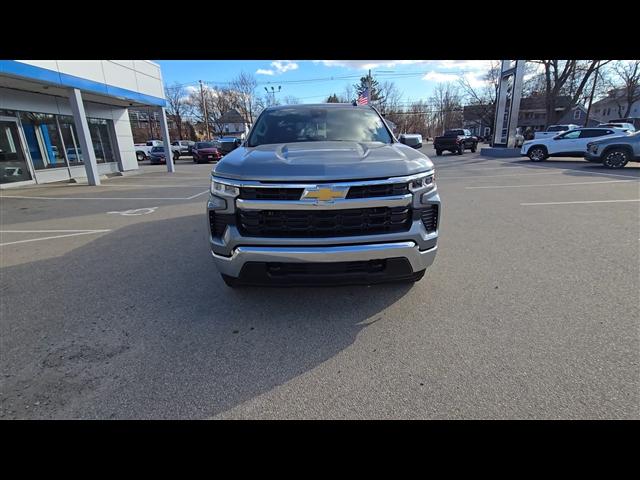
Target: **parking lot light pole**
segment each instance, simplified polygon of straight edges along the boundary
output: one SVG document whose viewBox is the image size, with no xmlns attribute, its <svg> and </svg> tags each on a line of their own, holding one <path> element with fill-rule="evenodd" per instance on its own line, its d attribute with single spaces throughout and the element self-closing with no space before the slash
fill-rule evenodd
<svg viewBox="0 0 640 480">
<path fill-rule="evenodd" d="M 168 172 L 171 173 L 175 172 L 175 167 L 173 161 L 173 157 L 170 140 L 169 132 L 165 109 L 164 107 L 160 107 L 160 122 L 162 138 L 164 149 L 166 163 Z"/>
</svg>

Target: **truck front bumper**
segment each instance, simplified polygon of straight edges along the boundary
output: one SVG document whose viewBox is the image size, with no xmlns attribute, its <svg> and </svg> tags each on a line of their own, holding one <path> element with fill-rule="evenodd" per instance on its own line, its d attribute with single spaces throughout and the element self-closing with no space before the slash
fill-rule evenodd
<svg viewBox="0 0 640 480">
<path fill-rule="evenodd" d="M 427 250 L 421 251 L 415 242 L 411 241 L 358 245 L 335 246 L 297 247 L 270 247 L 248 246 L 237 247 L 230 257 L 221 256 L 212 251 L 213 258 L 220 273 L 233 277 L 240 277 L 243 268 L 248 262 L 261 263 L 314 263 L 366 262 L 374 260 L 385 260 L 395 258 L 403 258 L 407 260 L 413 273 L 421 271 L 430 266 L 434 261 L 437 249 L 437 245 Z"/>
</svg>

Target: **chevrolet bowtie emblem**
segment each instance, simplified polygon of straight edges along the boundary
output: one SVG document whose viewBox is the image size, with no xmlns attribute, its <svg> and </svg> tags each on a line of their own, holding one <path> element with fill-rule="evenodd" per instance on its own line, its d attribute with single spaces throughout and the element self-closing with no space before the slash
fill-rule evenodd
<svg viewBox="0 0 640 480">
<path fill-rule="evenodd" d="M 338 199 L 344 199 L 348 191 L 348 187 L 338 187 L 334 186 L 328 187 L 319 187 L 309 187 L 305 189 L 302 198 L 304 200 L 311 199 L 319 201 L 326 202 L 332 201 Z"/>
</svg>

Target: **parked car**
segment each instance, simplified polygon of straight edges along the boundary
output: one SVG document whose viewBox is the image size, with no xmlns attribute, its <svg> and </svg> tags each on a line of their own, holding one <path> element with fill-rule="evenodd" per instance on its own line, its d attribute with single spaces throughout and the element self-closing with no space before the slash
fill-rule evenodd
<svg viewBox="0 0 640 480">
<path fill-rule="evenodd" d="M 396 140 L 378 112 L 373 107 L 334 103 L 327 104 L 274 106 L 263 110 L 245 143 L 227 155 L 213 168 L 208 202 L 209 244 L 213 259 L 226 285 L 251 284 L 299 285 L 304 283 L 334 285 L 354 283 L 369 284 L 388 281 L 413 282 L 420 280 L 435 258 L 437 250 L 440 202 L 435 181 L 433 163 L 423 153 Z"/>
<path fill-rule="evenodd" d="M 575 124 L 563 124 L 559 125 L 551 125 L 547 127 L 546 131 L 542 132 L 534 132 L 534 139 L 540 139 L 551 138 L 563 132 L 580 128 L 580 126 Z"/>
<path fill-rule="evenodd" d="M 238 147 L 242 143 L 241 139 L 234 137 L 222 137 L 218 139 L 220 154 L 225 155 L 229 153 Z"/>
<path fill-rule="evenodd" d="M 584 157 L 587 161 L 602 163 L 605 167 L 614 169 L 618 168 L 622 168 L 630 161 L 640 162 L 640 130 L 621 136 L 598 140 L 588 143 Z"/>
<path fill-rule="evenodd" d="M 194 163 L 205 163 L 211 161 L 219 161 L 222 155 L 219 149 L 219 145 L 215 142 L 195 142 L 195 143 L 192 149 L 192 155 Z"/>
<path fill-rule="evenodd" d="M 195 143 L 194 141 L 182 140 L 179 141 L 176 141 L 172 142 L 173 147 L 174 146 L 179 147 L 180 156 L 191 155 L 192 148 Z"/>
<path fill-rule="evenodd" d="M 161 146 L 163 143 L 159 140 L 150 140 L 146 142 L 134 144 L 136 152 L 136 157 L 139 162 L 143 161 L 149 158 L 152 148 L 156 146 Z"/>
<path fill-rule="evenodd" d="M 607 123 L 602 123 L 597 126 L 600 127 L 606 127 L 617 128 L 625 131 L 632 132 L 636 131 L 636 129 L 634 125 L 630 123 L 622 122 L 609 122 Z"/>
<path fill-rule="evenodd" d="M 422 148 L 423 144 L 423 140 L 421 134 L 401 134 L 398 140 L 403 143 L 417 149 Z"/>
<path fill-rule="evenodd" d="M 608 122 L 611 123 L 628 123 L 633 125 L 636 130 L 640 130 L 640 117 L 626 117 L 628 118 L 613 119 Z"/>
<path fill-rule="evenodd" d="M 612 136 L 622 136 L 626 134 L 623 130 L 606 127 L 595 127 L 591 128 L 579 128 L 567 131 L 550 138 L 540 139 L 536 139 L 524 142 L 521 151 L 521 156 L 527 156 L 533 161 L 543 161 L 550 157 L 583 157 L 587 148 L 587 144 L 597 138 Z"/>
<path fill-rule="evenodd" d="M 438 156 L 442 155 L 442 151 L 448 151 L 462 155 L 465 149 L 470 149 L 472 153 L 476 151 L 478 142 L 478 138 L 470 134 L 470 130 L 464 129 L 453 129 L 445 131 L 444 135 L 435 137 L 434 142 L 434 147 Z"/>
<path fill-rule="evenodd" d="M 150 153 L 149 158 L 150 164 L 159 164 L 166 163 L 165 151 L 163 145 L 159 145 L 161 146 L 156 146 L 152 147 Z M 180 155 L 178 150 L 172 149 L 173 159 L 174 162 L 178 160 Z"/>
</svg>

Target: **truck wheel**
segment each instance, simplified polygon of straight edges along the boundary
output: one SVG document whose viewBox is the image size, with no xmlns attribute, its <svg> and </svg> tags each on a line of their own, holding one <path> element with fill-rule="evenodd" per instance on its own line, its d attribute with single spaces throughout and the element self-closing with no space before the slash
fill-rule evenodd
<svg viewBox="0 0 640 480">
<path fill-rule="evenodd" d="M 463 155 L 464 151 L 464 146 L 462 145 L 461 144 L 458 148 L 457 152 L 455 152 L 459 155 Z"/>
<path fill-rule="evenodd" d="M 146 159 L 146 155 L 142 152 L 138 151 L 137 153 L 136 151 L 136 157 L 138 162 L 141 162 L 145 160 Z"/>
<path fill-rule="evenodd" d="M 613 169 L 617 169 L 622 168 L 628 163 L 629 159 L 628 152 L 623 149 L 615 148 L 617 149 L 612 149 L 606 152 L 603 162 L 602 162 L 605 167 Z"/>
<path fill-rule="evenodd" d="M 436 154 L 437 156 L 441 156 L 442 155 L 442 151 L 440 150 L 436 150 Z"/>
<path fill-rule="evenodd" d="M 545 160 L 549 157 L 546 148 L 543 146 L 535 146 L 530 148 L 527 154 L 531 161 L 537 162 Z"/>
<path fill-rule="evenodd" d="M 224 274 L 220 274 L 224 282 L 227 286 L 231 288 L 235 288 L 238 287 L 238 279 Z"/>
<path fill-rule="evenodd" d="M 180 157 L 181 156 L 177 153 L 174 153 L 173 158 L 174 164 Z"/>
<path fill-rule="evenodd" d="M 473 153 L 475 153 L 477 149 L 477 144 L 473 143 L 475 144 L 472 144 L 471 151 Z"/>
</svg>

